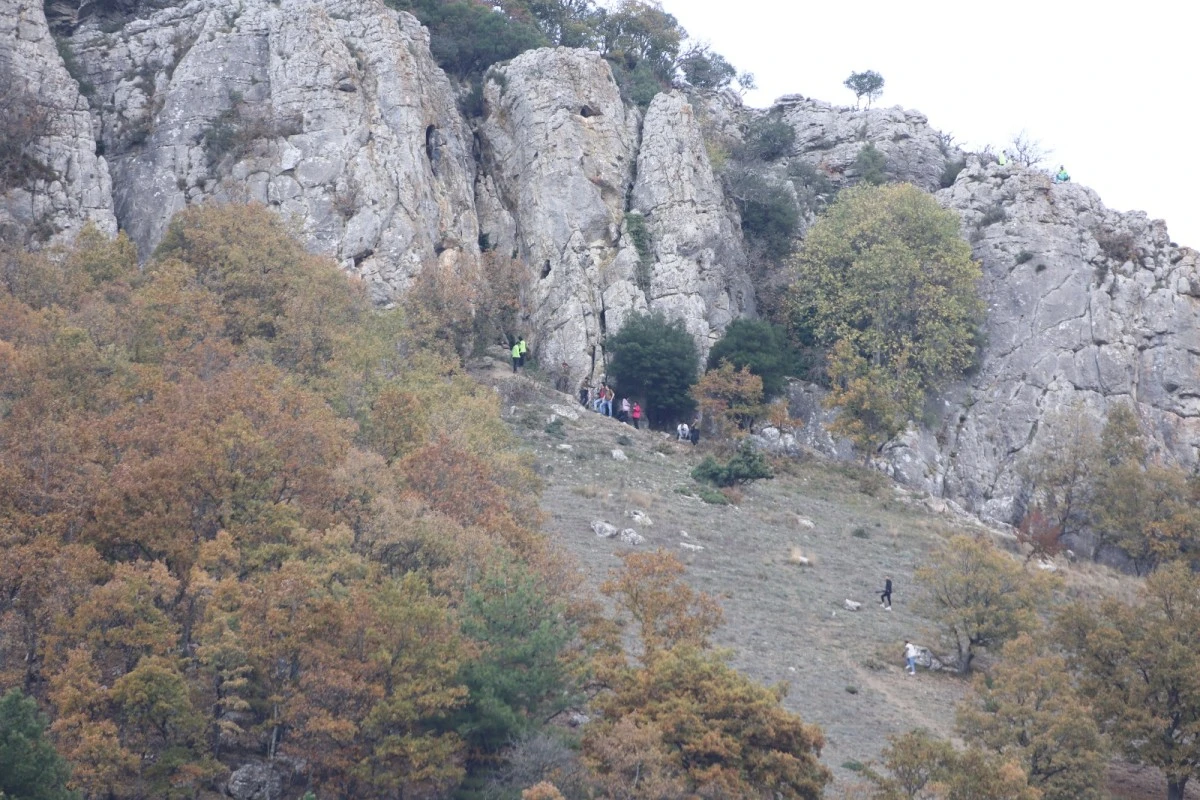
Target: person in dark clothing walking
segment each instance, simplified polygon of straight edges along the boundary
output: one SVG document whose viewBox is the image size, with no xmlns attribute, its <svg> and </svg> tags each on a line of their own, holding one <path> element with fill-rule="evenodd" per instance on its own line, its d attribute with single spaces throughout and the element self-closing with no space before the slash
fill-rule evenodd
<svg viewBox="0 0 1200 800">
<path fill-rule="evenodd" d="M 884 588 L 880 595 L 881 601 L 881 607 L 889 611 L 891 610 L 891 598 L 893 585 L 890 576 L 886 576 Z"/>
</svg>

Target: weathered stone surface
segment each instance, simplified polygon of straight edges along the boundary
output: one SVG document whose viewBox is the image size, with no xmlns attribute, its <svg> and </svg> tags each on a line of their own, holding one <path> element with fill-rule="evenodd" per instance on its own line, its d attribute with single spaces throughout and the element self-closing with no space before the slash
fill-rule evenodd
<svg viewBox="0 0 1200 800">
<path fill-rule="evenodd" d="M 1098 425 L 1113 404 L 1132 402 L 1155 451 L 1168 462 L 1194 466 L 1200 454 L 1200 300 L 1194 294 L 1200 262 L 1197 252 L 1171 243 L 1164 222 L 1149 220 L 1143 212 L 1120 213 L 1106 208 L 1094 192 L 1080 184 L 1054 184 L 1039 171 L 971 161 L 953 186 L 937 194 L 940 203 L 963 214 L 963 230 L 983 268 L 982 292 L 988 310 L 980 368 L 970 379 L 947 389 L 932 410 L 938 424 L 908 431 L 884 448 L 876 462 L 901 482 L 930 492 L 990 521 L 1012 523 L 1023 508 L 1022 463 L 1046 445 L 1053 425 L 1081 413 Z M 809 446 L 832 455 L 846 455 L 847 446 L 826 433 L 831 413 L 820 407 L 821 390 L 794 383 L 791 392 L 791 412 L 808 423 L 798 432 Z"/>
<path fill-rule="evenodd" d="M 235 6 L 215 0 L 198 0 L 160 10 L 110 33 L 84 25 L 72 40 L 94 86 L 103 140 L 113 166 L 117 215 L 144 254 L 156 244 L 172 214 L 189 204 L 209 200 L 254 200 L 268 204 L 296 223 L 314 250 L 335 256 L 349 270 L 365 278 L 379 301 L 393 300 L 425 262 L 473 260 L 478 253 L 469 134 L 456 106 L 451 86 L 428 52 L 428 34 L 411 15 L 389 11 L 380 0 L 248 0 Z"/>
<path fill-rule="evenodd" d="M 933 129 L 923 114 L 898 107 L 855 110 L 795 95 L 787 95 L 776 100 L 773 109 L 796 130 L 796 141 L 793 150 L 797 157 L 822 171 L 836 181 L 853 181 L 860 177 L 853 165 L 862 147 L 870 141 L 886 159 L 886 170 L 890 178 L 913 183 L 930 191 L 937 189 L 947 161 L 962 156 L 957 150 L 948 146 L 939 132 Z"/>
<path fill-rule="evenodd" d="M 618 529 L 612 524 L 602 520 L 596 520 L 591 523 L 591 527 L 593 531 L 598 537 L 605 538 L 611 538 L 617 535 Z"/>
<path fill-rule="evenodd" d="M 668 318 L 681 319 L 700 346 L 702 358 L 732 319 L 754 313 L 754 291 L 748 275 L 738 220 L 727 206 L 726 198 L 710 164 L 701 130 L 691 104 L 681 92 L 658 94 L 646 112 L 637 162 L 637 179 L 632 190 L 632 211 L 643 214 L 651 240 L 652 262 L 647 267 L 647 301 L 651 309 L 664 311 Z"/>
<path fill-rule="evenodd" d="M 40 1 L 0 0 L 0 76 L 10 83 L 0 91 L 35 104 L 43 120 L 36 141 L 32 142 L 26 153 L 45 169 L 16 187 L 0 188 L 0 233 L 7 241 L 69 241 L 89 220 L 109 234 L 116 234 L 110 177 L 105 159 L 99 155 L 86 99 L 81 96 L 78 83 L 68 73 L 48 27 Z"/>
<path fill-rule="evenodd" d="M 241 766 L 231 774 L 226 788 L 228 795 L 238 800 L 277 800 L 282 797 L 282 779 L 271 763 L 250 762 Z"/>
<path fill-rule="evenodd" d="M 608 66 L 596 52 L 559 48 L 530 51 L 491 71 L 484 86 L 486 117 L 479 129 L 485 174 L 477 187 L 481 231 L 503 252 L 514 252 L 528 263 L 533 280 L 532 322 L 536 332 L 529 340 L 541 363 L 569 364 L 572 390 L 580 378 L 603 373 L 602 336 L 618 329 L 628 311 L 647 306 L 635 280 L 636 250 L 620 241 L 626 194 L 633 178 L 639 120 L 637 112 L 624 107 Z"/>
<path fill-rule="evenodd" d="M 1200 378 L 1196 354 L 1200 352 L 1200 301 L 1191 294 L 1200 264 L 1196 251 L 1170 243 L 1165 224 L 1139 212 L 1121 213 L 1107 209 L 1093 191 L 1076 183 L 1055 185 L 1041 172 L 1013 167 L 983 166 L 974 160 L 952 187 L 937 194 L 941 203 L 963 214 L 964 231 L 984 269 L 983 294 L 988 310 L 982 367 L 968 382 L 946 393 L 940 426 L 888 457 L 911 455 L 924 474 L 907 476 L 911 484 L 922 481 L 937 493 L 955 499 L 985 517 L 1011 522 L 1022 483 L 1016 466 L 1047 439 L 1047 425 L 1076 409 L 1098 421 L 1115 403 L 1132 402 L 1156 446 L 1168 460 L 1193 466 L 1200 446 Z"/>
<path fill-rule="evenodd" d="M 615 538 L 623 543 L 635 546 L 643 544 L 646 538 L 633 529 L 627 528 L 620 531 Z"/>
</svg>

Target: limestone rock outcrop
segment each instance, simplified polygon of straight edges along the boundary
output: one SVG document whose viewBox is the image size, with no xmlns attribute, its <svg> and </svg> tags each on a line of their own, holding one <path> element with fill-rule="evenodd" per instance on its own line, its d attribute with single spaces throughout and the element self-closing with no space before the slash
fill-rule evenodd
<svg viewBox="0 0 1200 800">
<path fill-rule="evenodd" d="M 953 186 L 937 194 L 940 203 L 963 214 L 963 230 L 983 268 L 983 294 L 987 307 L 985 341 L 979 372 L 944 396 L 938 426 L 911 432 L 887 451 L 887 459 L 900 479 L 958 501 L 982 517 L 1010 523 L 1020 510 L 1022 483 L 1018 466 L 1046 443 L 1051 427 L 1078 413 L 1099 422 L 1114 403 L 1132 403 L 1161 457 L 1170 462 L 1194 466 L 1200 453 L 1200 325 L 1200 258 L 1195 250 L 1171 243 L 1164 223 L 1139 212 L 1120 213 L 1104 207 L 1096 193 L 1078 184 L 1053 184 L 1045 173 L 1016 167 L 984 166 L 973 159 Z"/>
<path fill-rule="evenodd" d="M 37 244 L 50 240 L 69 241 L 89 220 L 109 234 L 116 234 L 111 182 L 105 158 L 99 155 L 87 101 L 81 96 L 78 82 L 70 76 L 57 50 L 40 3 L 23 0 L 0 0 L 0 81 L 6 121 L 25 120 L 30 126 L 22 132 L 5 128 L 0 135 L 32 134 L 21 156 L 30 160 L 29 167 L 10 187 L 0 181 L 0 238 Z"/>
<path fill-rule="evenodd" d="M 797 132 L 793 151 L 797 157 L 820 170 L 838 183 L 860 178 L 855 168 L 855 161 L 865 144 L 871 141 L 886 160 L 886 172 L 890 178 L 911 183 L 930 191 L 937 189 L 947 162 L 962 156 L 945 137 L 930 126 L 926 117 L 918 112 L 899 108 L 850 109 L 796 95 L 786 95 L 776 100 L 772 109 Z"/>
<path fill-rule="evenodd" d="M 144 254 L 155 246 L 171 216 L 186 205 L 210 200 L 255 200 L 273 207 L 296 224 L 314 250 L 335 256 L 348 270 L 365 278 L 379 301 L 393 300 L 425 262 L 476 257 L 478 233 L 473 201 L 474 170 L 469 136 L 450 84 L 429 53 L 427 31 L 410 15 L 391 11 L 379 0 L 247 0 L 234 6 L 215 0 L 196 0 L 129 20 L 115 32 L 84 25 L 71 42 L 90 82 L 96 87 L 95 108 L 113 171 L 117 217 Z"/>
<path fill-rule="evenodd" d="M 754 290 L 746 270 L 746 261 L 738 221 L 729 211 L 723 191 L 711 168 L 700 127 L 688 99 L 679 92 L 658 94 L 646 112 L 637 164 L 637 178 L 632 191 L 632 210 L 645 216 L 652 261 L 646 267 L 648 305 L 672 318 L 682 318 L 703 349 L 703 356 L 731 320 L 754 313 Z"/>
<path fill-rule="evenodd" d="M 568 363 L 573 378 L 603 372 L 602 336 L 618 329 L 625 314 L 646 305 L 635 279 L 636 249 L 620 242 L 626 193 L 633 179 L 639 122 L 638 114 L 624 106 L 608 66 L 597 53 L 561 48 L 530 51 L 489 72 L 484 86 L 485 118 L 479 128 L 485 179 L 478 186 L 481 231 L 499 251 L 524 259 L 533 273 L 532 323 L 536 333 L 531 342 L 542 363 Z"/>
<path fill-rule="evenodd" d="M 670 319 L 682 319 L 704 355 L 731 319 L 754 311 L 753 289 L 746 272 L 737 217 L 728 207 L 708 159 L 701 130 L 684 94 L 659 94 L 644 115 L 624 105 L 607 63 L 595 52 L 560 48 L 532 51 L 490 71 L 484 89 L 486 116 L 479 129 L 483 163 L 476 194 L 482 234 L 502 253 L 513 253 L 529 264 L 534 278 L 532 311 L 533 345 L 542 363 L 568 363 L 572 387 L 584 376 L 604 375 L 604 336 L 617 330 L 632 311 L 661 310 Z"/>
</svg>

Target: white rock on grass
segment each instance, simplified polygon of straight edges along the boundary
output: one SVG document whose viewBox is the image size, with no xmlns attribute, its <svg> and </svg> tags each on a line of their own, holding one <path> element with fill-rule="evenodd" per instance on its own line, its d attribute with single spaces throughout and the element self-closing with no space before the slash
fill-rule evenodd
<svg viewBox="0 0 1200 800">
<path fill-rule="evenodd" d="M 578 421 L 580 417 L 579 413 L 575 410 L 560 404 L 553 404 L 549 407 L 556 415 L 574 421 Z"/>
<path fill-rule="evenodd" d="M 644 512 L 638 509 L 632 509 L 625 512 L 626 516 L 631 517 L 636 524 L 643 526 L 652 526 L 653 523 L 650 517 Z"/>
<path fill-rule="evenodd" d="M 617 461 L 628 461 L 628 458 L 624 451 L 618 448 L 611 451 L 612 458 Z"/>
<path fill-rule="evenodd" d="M 645 543 L 645 538 L 635 530 L 627 528 L 620 531 L 616 537 L 621 542 L 632 545 L 639 545 Z"/>
<path fill-rule="evenodd" d="M 596 520 L 591 523 L 591 527 L 597 536 L 604 538 L 611 538 L 617 535 L 618 530 L 614 525 L 602 520 Z"/>
<path fill-rule="evenodd" d="M 679 545 L 683 549 L 695 552 L 703 551 L 705 549 L 703 546 L 686 542 L 680 542 Z"/>
<path fill-rule="evenodd" d="M 844 599 L 843 604 L 843 608 L 849 611 L 854 612 L 860 610 L 862 603 L 848 599 Z"/>
</svg>

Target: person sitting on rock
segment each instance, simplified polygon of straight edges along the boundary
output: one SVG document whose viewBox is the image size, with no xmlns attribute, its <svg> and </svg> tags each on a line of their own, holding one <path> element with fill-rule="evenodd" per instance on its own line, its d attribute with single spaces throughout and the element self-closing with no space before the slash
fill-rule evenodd
<svg viewBox="0 0 1200 800">
<path fill-rule="evenodd" d="M 1063 183 L 1070 182 L 1070 178 L 1069 174 L 1065 169 L 1065 165 L 1060 165 L 1060 169 L 1054 177 L 1053 182 L 1056 183 Z"/>
</svg>

